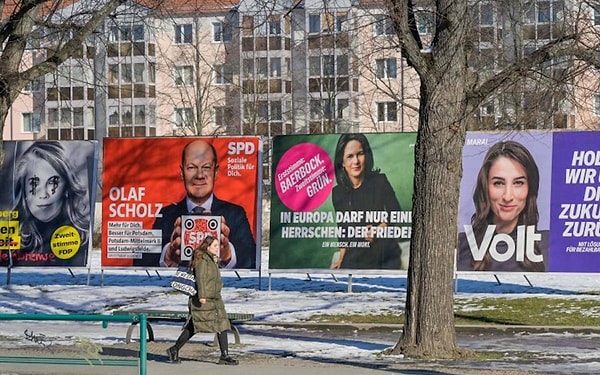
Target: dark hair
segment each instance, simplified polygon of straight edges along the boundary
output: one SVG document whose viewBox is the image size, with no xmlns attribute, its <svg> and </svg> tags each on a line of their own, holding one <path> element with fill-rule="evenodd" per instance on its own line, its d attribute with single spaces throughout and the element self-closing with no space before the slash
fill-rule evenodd
<svg viewBox="0 0 600 375">
<path fill-rule="evenodd" d="M 215 147 L 210 143 L 203 140 L 199 140 L 197 139 L 191 141 L 185 145 L 182 151 L 181 158 L 181 165 L 182 167 L 185 163 L 185 155 L 187 150 L 190 145 L 196 142 L 201 141 L 206 143 L 210 148 L 213 155 L 213 157 L 215 165 L 217 165 L 218 164 L 217 159 L 217 153 Z"/>
<path fill-rule="evenodd" d="M 517 162 L 525 169 L 528 186 L 528 193 L 523 211 L 519 214 L 518 225 L 537 225 L 539 218 L 537 203 L 537 199 L 539 190 L 539 171 L 536 163 L 530 152 L 520 143 L 513 141 L 503 141 L 495 144 L 488 150 L 478 174 L 475 188 L 473 196 L 475 211 L 471 219 L 473 230 L 478 241 L 481 241 L 488 225 L 493 224 L 494 215 L 489 199 L 488 182 L 490 169 L 496 160 L 501 157 L 505 157 L 513 160 Z M 543 271 L 544 266 L 542 262 L 532 262 L 527 259 L 524 262 L 520 262 L 524 269 L 532 271 Z M 473 270 L 484 270 L 489 267 L 490 259 L 489 251 L 482 261 L 475 261 L 473 265 Z M 541 252 L 536 242 L 535 251 L 536 254 L 540 254 Z"/>
<path fill-rule="evenodd" d="M 89 222 L 88 218 L 89 210 L 87 190 L 79 181 L 72 166 L 68 162 L 62 145 L 58 142 L 50 141 L 46 142 L 35 142 L 22 154 L 15 168 L 15 194 L 16 208 L 20 214 L 21 248 L 36 252 L 43 252 L 43 239 L 35 219 L 25 201 L 27 184 L 26 180 L 28 172 L 34 167 L 39 160 L 44 160 L 55 170 L 66 183 L 64 203 L 61 209 L 61 214 L 68 219 L 79 232 L 81 239 L 81 244 L 87 243 Z"/>
<path fill-rule="evenodd" d="M 203 253 L 206 253 L 209 246 L 217 239 L 209 235 L 207 235 L 203 240 L 194 250 L 192 257 L 191 267 L 193 268 L 197 266 L 199 263 Z"/>
<path fill-rule="evenodd" d="M 368 141 L 365 135 L 358 133 L 350 133 L 348 134 L 342 134 L 338 140 L 335 152 L 334 162 L 336 179 L 338 185 L 347 190 L 352 189 L 352 185 L 346 172 L 343 167 L 344 151 L 347 144 L 351 141 L 359 141 L 365 154 L 365 178 L 368 178 L 368 175 L 377 174 L 381 171 L 374 167 L 374 159 L 372 150 Z"/>
</svg>

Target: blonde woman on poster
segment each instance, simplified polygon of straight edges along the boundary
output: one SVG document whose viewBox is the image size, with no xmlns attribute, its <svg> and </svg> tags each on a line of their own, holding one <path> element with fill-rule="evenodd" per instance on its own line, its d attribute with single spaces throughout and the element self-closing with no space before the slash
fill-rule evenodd
<svg viewBox="0 0 600 375">
<path fill-rule="evenodd" d="M 14 196 L 16 204 L 14 209 L 19 215 L 20 250 L 13 253 L 13 265 L 85 265 L 89 237 L 90 211 L 88 191 L 87 186 L 80 181 L 75 169 L 68 160 L 63 146 L 58 142 L 49 141 L 47 142 L 36 142 L 24 151 L 17 161 L 14 173 Z"/>
</svg>

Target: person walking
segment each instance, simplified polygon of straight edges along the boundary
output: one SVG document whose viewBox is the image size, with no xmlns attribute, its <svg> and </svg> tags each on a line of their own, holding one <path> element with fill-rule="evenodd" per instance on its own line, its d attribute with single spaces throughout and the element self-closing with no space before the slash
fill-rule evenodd
<svg viewBox="0 0 600 375">
<path fill-rule="evenodd" d="M 190 338 L 197 332 L 205 332 L 216 333 L 221 353 L 218 364 L 227 365 L 237 365 L 238 361 L 229 356 L 227 331 L 231 329 L 221 294 L 223 284 L 218 266 L 219 260 L 219 241 L 211 236 L 206 236 L 202 242 L 194 251 L 191 262 L 191 266 L 194 270 L 198 292 L 193 296 L 189 297 L 188 305 L 189 315 L 182 331 L 175 344 L 166 350 L 171 363 L 180 363 L 179 351 Z"/>
</svg>

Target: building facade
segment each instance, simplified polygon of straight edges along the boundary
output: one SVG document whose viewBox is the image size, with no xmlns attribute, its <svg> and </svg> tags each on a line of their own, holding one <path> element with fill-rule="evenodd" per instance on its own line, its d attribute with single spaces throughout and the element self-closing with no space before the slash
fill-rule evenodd
<svg viewBox="0 0 600 375">
<path fill-rule="evenodd" d="M 6 123 L 4 139 L 101 139 L 105 137 L 137 137 L 203 135 L 260 135 L 264 137 L 265 173 L 267 178 L 270 143 L 272 136 L 297 133 L 384 132 L 415 131 L 418 123 L 419 79 L 402 57 L 393 25 L 380 2 L 347 0 L 329 1 L 276 1 L 268 8 L 256 1 L 194 1 L 169 0 L 159 8 L 151 9 L 140 4 L 107 20 L 103 29 L 55 72 L 35 81 L 15 102 Z M 514 12 L 500 7 L 496 1 L 475 2 L 473 39 L 475 47 L 469 62 L 473 68 L 493 73 L 502 62 L 528 53 L 532 48 L 564 35 L 565 0 L 523 2 L 516 1 Z M 548 99 L 537 96 L 541 86 L 515 87 L 487 101 L 475 115 L 484 128 L 511 127 L 519 114 L 532 113 L 530 128 L 588 128 L 596 126 L 600 117 L 600 91 L 589 85 L 584 89 L 570 81 Z M 417 30 L 426 42 L 433 28 L 426 1 L 417 1 Z M 45 58 L 44 49 L 32 45 L 25 61 L 35 62 Z M 559 76 L 569 62 L 555 61 L 544 72 L 554 77 Z M 587 13 L 591 27 L 600 27 L 600 14 L 592 8 L 583 8 Z M 525 18 L 517 33 L 511 14 L 519 13 Z M 578 97 L 578 107 L 568 104 L 573 95 Z M 586 82 L 596 76 L 597 71 L 590 71 Z M 51 38 L 44 47 L 52 48 Z"/>
</svg>

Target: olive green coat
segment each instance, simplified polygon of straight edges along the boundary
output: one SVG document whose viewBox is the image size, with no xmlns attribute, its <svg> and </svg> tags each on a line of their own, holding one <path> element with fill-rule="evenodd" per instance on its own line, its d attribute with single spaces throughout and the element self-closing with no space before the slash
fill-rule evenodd
<svg viewBox="0 0 600 375">
<path fill-rule="evenodd" d="M 192 320 L 195 332 L 207 332 L 214 333 L 221 332 L 231 329 L 230 324 L 221 295 L 221 291 L 223 285 L 219 269 L 211 254 L 204 252 L 199 263 L 194 269 L 198 292 L 197 294 L 189 298 L 188 306 L 191 320 Z M 201 304 L 199 298 L 205 298 L 207 303 Z"/>
</svg>

